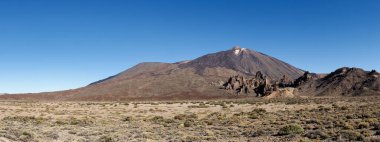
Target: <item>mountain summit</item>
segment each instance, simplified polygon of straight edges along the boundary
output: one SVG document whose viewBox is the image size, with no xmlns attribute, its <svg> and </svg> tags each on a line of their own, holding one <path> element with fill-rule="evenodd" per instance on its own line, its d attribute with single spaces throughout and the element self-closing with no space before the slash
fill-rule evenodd
<svg viewBox="0 0 380 142">
<path fill-rule="evenodd" d="M 232 49 L 206 55 L 193 60 L 174 63 L 159 63 L 155 62 L 147 63 L 141 63 L 127 70 L 116 75 L 90 84 L 82 88 L 71 90 L 58 92 L 42 93 L 28 96 L 29 98 L 34 99 L 76 100 L 93 100 L 97 101 L 108 100 L 165 100 L 188 99 L 205 99 L 226 97 L 225 92 L 212 85 L 213 83 L 222 81 L 229 77 L 237 75 L 248 76 L 254 75 L 259 71 L 270 79 L 281 79 L 284 75 L 294 79 L 300 77 L 303 73 L 303 71 L 277 59 L 261 53 L 237 46 Z M 25 98 L 25 95 L 8 95 L 7 97 L 13 98 L 20 97 Z"/>
<path fill-rule="evenodd" d="M 266 76 L 273 79 L 281 79 L 285 75 L 293 79 L 300 77 L 303 73 L 303 71 L 288 64 L 275 58 L 269 56 L 262 53 L 250 50 L 246 48 L 242 48 L 238 46 L 236 46 L 229 50 L 215 53 L 206 55 L 196 59 L 180 65 L 181 68 L 194 68 L 198 74 L 204 74 L 205 70 L 210 69 L 214 69 L 218 68 L 223 69 L 228 69 L 236 71 L 238 74 L 249 75 L 255 75 L 259 70 Z"/>
<path fill-rule="evenodd" d="M 242 48 L 239 46 L 234 46 L 232 49 L 236 56 L 237 55 L 238 56 L 241 52 L 245 52 L 248 50 L 246 48 Z"/>
</svg>

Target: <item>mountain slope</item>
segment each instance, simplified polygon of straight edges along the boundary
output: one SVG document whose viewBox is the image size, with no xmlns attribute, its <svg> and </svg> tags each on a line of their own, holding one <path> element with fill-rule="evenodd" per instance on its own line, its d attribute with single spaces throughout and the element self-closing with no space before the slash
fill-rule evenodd
<svg viewBox="0 0 380 142">
<path fill-rule="evenodd" d="M 142 63 L 116 75 L 93 83 L 85 87 L 77 89 L 65 91 L 23 95 L 11 95 L 1 96 L 0 98 L 16 99 L 19 98 L 56 100 L 88 100 L 92 101 L 113 100 L 176 100 L 199 99 L 222 98 L 233 97 L 227 94 L 226 96 L 224 91 L 219 89 L 211 84 L 238 74 L 245 75 L 252 75 L 259 71 L 270 78 L 274 79 L 278 79 L 285 75 L 294 79 L 302 75 L 303 71 L 296 68 L 288 64 L 269 56 L 247 49 L 238 47 L 234 47 L 233 49 L 203 56 L 194 60 L 175 63 Z"/>
</svg>

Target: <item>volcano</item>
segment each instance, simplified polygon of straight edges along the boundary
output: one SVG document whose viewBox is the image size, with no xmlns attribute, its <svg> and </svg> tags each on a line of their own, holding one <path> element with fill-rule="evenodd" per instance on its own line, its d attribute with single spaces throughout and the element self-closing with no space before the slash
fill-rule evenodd
<svg viewBox="0 0 380 142">
<path fill-rule="evenodd" d="M 266 76 L 272 79 L 281 79 L 285 75 L 294 79 L 300 77 L 303 73 L 303 71 L 273 57 L 251 50 L 245 48 L 241 48 L 238 46 L 236 46 L 230 50 L 206 55 L 186 63 L 179 66 L 181 68 L 191 68 L 195 69 L 197 73 L 203 75 L 207 75 L 207 70 L 218 70 L 216 69 L 232 70 L 240 74 L 252 76 L 256 74 L 256 72 L 260 71 Z"/>
<path fill-rule="evenodd" d="M 214 83 L 235 75 L 251 76 L 259 71 L 264 75 L 271 79 L 280 79 L 285 75 L 293 79 L 300 77 L 305 72 L 301 70 L 275 58 L 246 48 L 235 46 L 232 49 L 206 55 L 193 60 L 173 63 L 161 63 L 155 62 L 141 63 L 131 68 L 116 75 L 90 84 L 90 85 L 80 88 L 71 90 L 33 94 L 9 95 L 2 95 L 1 98 L 12 99 L 62 100 L 108 101 L 131 100 L 176 100 L 199 99 L 205 99 L 229 97 L 221 90 L 212 85 Z"/>
</svg>

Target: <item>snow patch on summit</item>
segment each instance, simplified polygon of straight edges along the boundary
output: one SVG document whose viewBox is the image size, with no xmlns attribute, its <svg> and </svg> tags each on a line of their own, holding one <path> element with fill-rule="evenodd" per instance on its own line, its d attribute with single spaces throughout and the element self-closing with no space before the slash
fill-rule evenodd
<svg viewBox="0 0 380 142">
<path fill-rule="evenodd" d="M 244 48 L 235 48 L 234 53 L 235 55 L 239 55 L 241 52 L 247 50 Z"/>
</svg>

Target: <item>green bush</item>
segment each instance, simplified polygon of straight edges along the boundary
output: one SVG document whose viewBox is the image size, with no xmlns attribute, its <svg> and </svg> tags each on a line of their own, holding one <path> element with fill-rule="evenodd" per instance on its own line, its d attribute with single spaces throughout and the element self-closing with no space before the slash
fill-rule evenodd
<svg viewBox="0 0 380 142">
<path fill-rule="evenodd" d="M 248 116 L 248 118 L 253 119 L 258 119 L 258 115 L 251 113 L 249 113 Z"/>
<path fill-rule="evenodd" d="M 280 135 L 289 135 L 298 134 L 302 134 L 304 131 L 304 129 L 300 126 L 296 124 L 290 124 L 292 125 L 287 125 L 281 128 L 278 133 Z"/>
<path fill-rule="evenodd" d="M 156 123 L 160 123 L 160 122 L 164 121 L 164 118 L 161 116 L 155 116 L 150 120 Z"/>
<path fill-rule="evenodd" d="M 349 130 L 343 130 L 342 132 L 341 130 L 340 136 L 343 138 L 347 139 L 351 141 L 359 141 L 361 140 L 361 136 L 359 132 L 357 132 Z"/>
<path fill-rule="evenodd" d="M 181 114 L 174 116 L 174 119 L 179 120 L 193 119 L 197 119 L 199 117 L 197 115 L 193 113 L 194 114 L 185 115 L 187 114 Z"/>
<path fill-rule="evenodd" d="M 160 124 L 164 126 L 164 127 L 168 127 L 169 125 L 170 124 L 176 122 L 172 119 L 166 119 L 161 116 L 156 116 L 152 118 L 151 121 L 156 124 Z"/>
<path fill-rule="evenodd" d="M 191 127 L 194 123 L 194 121 L 192 120 L 187 120 L 184 122 L 184 126 L 187 127 Z"/>
<path fill-rule="evenodd" d="M 219 112 L 216 112 L 209 114 L 206 118 L 213 120 L 222 120 L 226 119 L 226 115 Z"/>
<path fill-rule="evenodd" d="M 265 114 L 267 111 L 265 109 L 261 108 L 257 108 L 252 111 L 253 112 L 254 112 L 258 114 Z"/>
<path fill-rule="evenodd" d="M 339 109 L 343 110 L 347 110 L 350 109 L 346 106 L 343 106 Z"/>
<path fill-rule="evenodd" d="M 348 130 L 353 130 L 354 128 L 355 127 L 350 124 L 345 122 L 342 124 L 343 128 L 343 129 Z"/>
<path fill-rule="evenodd" d="M 367 122 L 361 122 L 360 124 L 359 122 L 358 129 L 364 129 L 369 127 L 371 125 Z"/>
<path fill-rule="evenodd" d="M 93 121 L 87 118 L 79 119 L 72 117 L 68 120 L 68 123 L 66 124 L 73 125 L 86 126 L 90 125 L 94 123 Z"/>
<path fill-rule="evenodd" d="M 304 135 L 307 137 L 311 139 L 321 139 L 323 140 L 328 138 L 329 136 L 327 134 L 320 130 L 311 130 L 313 131 L 309 131 Z"/>
<path fill-rule="evenodd" d="M 101 142 L 115 142 L 118 141 L 113 138 L 114 137 L 107 136 L 103 136 L 98 140 Z"/>
<path fill-rule="evenodd" d="M 19 116 L 9 117 L 9 116 L 4 118 L 1 120 L 6 121 L 16 121 L 22 123 L 27 123 L 40 124 L 46 120 L 47 119 L 41 118 L 43 117 L 27 116 Z"/>
<path fill-rule="evenodd" d="M 380 130 L 380 123 L 376 123 L 375 125 L 374 123 L 374 130 Z"/>
<path fill-rule="evenodd" d="M 23 132 L 21 136 L 20 137 L 21 140 L 24 141 L 29 141 L 33 140 L 33 136 L 34 137 L 32 133 L 27 132 Z"/>
<path fill-rule="evenodd" d="M 255 130 L 246 131 L 248 132 L 243 132 L 243 135 L 249 137 L 257 137 L 262 136 L 267 134 L 267 132 L 264 132 L 266 131 L 259 129 L 261 130 L 253 131 Z"/>
<path fill-rule="evenodd" d="M 321 122 L 319 120 L 315 119 L 308 119 L 310 120 L 306 120 L 306 124 L 321 124 Z"/>
<path fill-rule="evenodd" d="M 124 118 L 123 117 L 122 121 L 127 122 L 128 122 L 132 121 L 132 117 L 128 116 Z"/>
</svg>

